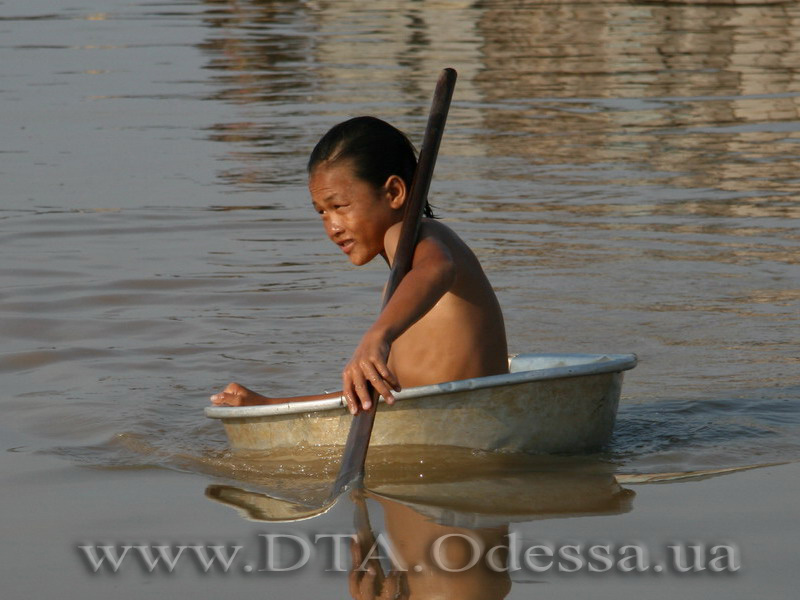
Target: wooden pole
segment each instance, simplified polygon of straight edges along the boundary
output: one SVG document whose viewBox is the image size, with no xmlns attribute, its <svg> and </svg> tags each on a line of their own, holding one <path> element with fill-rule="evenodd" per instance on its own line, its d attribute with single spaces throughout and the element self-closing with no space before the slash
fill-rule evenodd
<svg viewBox="0 0 800 600">
<path fill-rule="evenodd" d="M 418 162 L 406 205 L 399 239 L 382 304 L 384 308 L 403 278 L 411 270 L 420 225 L 449 108 L 455 85 L 457 74 L 453 68 L 445 68 L 440 75 L 435 90 Z M 360 411 L 353 419 L 347 440 L 339 472 L 333 487 L 330 498 L 335 499 L 356 481 L 363 481 L 365 460 L 377 408 L 377 392 L 370 387 L 372 402 L 370 410 Z"/>
</svg>

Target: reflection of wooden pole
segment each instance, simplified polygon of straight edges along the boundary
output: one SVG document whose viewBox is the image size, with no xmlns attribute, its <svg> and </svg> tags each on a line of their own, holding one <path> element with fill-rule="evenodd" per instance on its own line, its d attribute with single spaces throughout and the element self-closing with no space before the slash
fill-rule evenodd
<svg viewBox="0 0 800 600">
<path fill-rule="evenodd" d="M 365 498 L 363 488 L 358 488 L 353 490 L 351 497 L 355 505 L 354 520 L 356 543 L 360 550 L 360 556 L 359 560 L 361 564 L 376 544 L 376 539 L 371 527 Z M 376 595 L 380 593 L 385 580 L 385 575 L 379 560 L 373 560 L 372 565 L 375 570 L 374 591 Z M 353 564 L 354 569 L 358 568 L 360 565 Z"/>
<path fill-rule="evenodd" d="M 422 216 L 455 84 L 457 74 L 454 69 L 446 68 L 440 74 L 435 90 L 418 162 L 405 208 L 400 235 L 383 301 L 384 308 L 405 275 L 410 271 Z M 365 459 L 377 407 L 377 392 L 370 387 L 373 402 L 369 410 L 361 410 L 354 418 L 349 432 L 339 473 L 332 489 L 330 499 L 336 498 L 354 481 L 363 479 Z"/>
</svg>

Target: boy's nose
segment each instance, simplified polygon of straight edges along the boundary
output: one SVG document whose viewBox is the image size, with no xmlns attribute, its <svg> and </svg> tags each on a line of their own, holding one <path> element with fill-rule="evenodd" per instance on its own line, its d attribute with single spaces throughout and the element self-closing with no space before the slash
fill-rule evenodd
<svg viewBox="0 0 800 600">
<path fill-rule="evenodd" d="M 327 225 L 328 232 L 330 237 L 332 237 L 341 232 L 345 229 L 338 223 L 333 221 L 329 221 Z"/>
</svg>

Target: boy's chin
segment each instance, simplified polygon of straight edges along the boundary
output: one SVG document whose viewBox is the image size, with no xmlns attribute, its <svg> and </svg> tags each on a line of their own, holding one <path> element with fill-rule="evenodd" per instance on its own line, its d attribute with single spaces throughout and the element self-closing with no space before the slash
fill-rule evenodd
<svg viewBox="0 0 800 600">
<path fill-rule="evenodd" d="M 349 255 L 351 256 L 348 256 L 349 261 L 355 266 L 362 266 L 370 262 L 369 260 L 365 260 L 364 257 L 355 256 Z"/>
<path fill-rule="evenodd" d="M 372 261 L 376 256 L 367 256 L 353 253 L 353 254 L 348 255 L 348 259 L 353 265 L 358 266 L 362 266 Z"/>
</svg>

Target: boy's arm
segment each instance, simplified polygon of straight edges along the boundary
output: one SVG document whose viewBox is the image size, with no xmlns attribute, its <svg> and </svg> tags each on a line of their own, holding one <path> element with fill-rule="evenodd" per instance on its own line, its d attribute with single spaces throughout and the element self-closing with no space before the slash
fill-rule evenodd
<svg viewBox="0 0 800 600">
<path fill-rule="evenodd" d="M 248 406 L 319 400 L 334 398 L 339 398 L 343 395 L 341 391 L 330 393 L 294 397 L 276 398 L 264 396 L 253 391 L 237 383 L 230 383 L 223 391 L 210 397 L 212 404 L 218 406 Z"/>
<path fill-rule="evenodd" d="M 400 386 L 395 375 L 388 368 L 387 361 L 390 347 L 393 341 L 429 311 L 452 286 L 456 276 L 455 264 L 448 248 L 435 237 L 422 235 L 421 231 L 421 238 L 416 247 L 411 269 L 402 281 L 376 321 L 364 335 L 342 374 L 343 391 L 324 394 L 283 398 L 273 398 L 264 396 L 236 383 L 230 384 L 221 392 L 210 397 L 213 405 L 243 406 L 297 402 L 344 397 L 351 413 L 356 414 L 360 408 L 367 409 L 371 406 L 371 399 L 366 386 L 368 380 L 390 404 L 394 401 L 392 390 L 399 390 Z M 393 240 L 386 240 L 394 245 L 397 240 L 395 235 Z"/>
<path fill-rule="evenodd" d="M 370 409 L 371 399 L 366 384 L 367 380 L 390 404 L 394 401 L 392 390 L 400 390 L 399 382 L 386 363 L 392 342 L 429 311 L 452 286 L 456 276 L 456 268 L 452 255 L 446 245 L 435 237 L 422 235 L 415 250 L 411 269 L 403 279 L 375 322 L 364 335 L 343 372 L 343 394 L 351 413 L 356 414 L 360 408 Z"/>
</svg>

